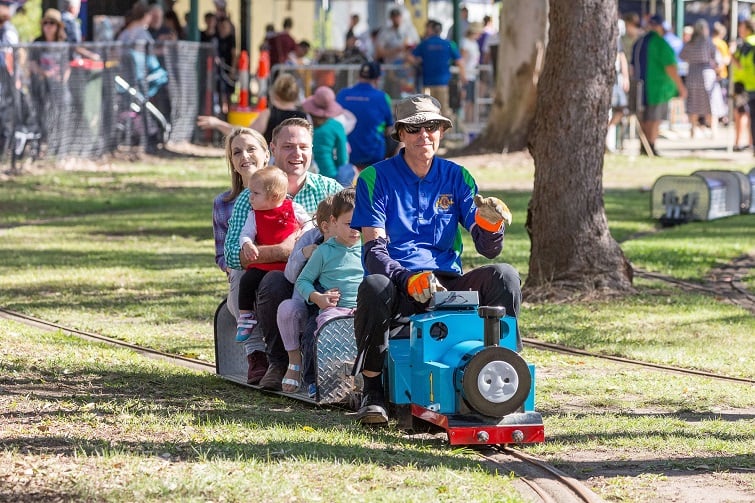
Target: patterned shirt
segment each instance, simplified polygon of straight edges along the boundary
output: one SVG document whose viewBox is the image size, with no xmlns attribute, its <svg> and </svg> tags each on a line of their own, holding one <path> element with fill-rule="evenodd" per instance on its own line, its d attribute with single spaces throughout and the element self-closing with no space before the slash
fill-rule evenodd
<svg viewBox="0 0 755 503">
<path fill-rule="evenodd" d="M 227 266 L 224 253 L 224 245 L 226 236 L 228 229 L 228 223 L 231 216 L 236 199 L 229 201 L 224 200 L 231 191 L 227 191 L 215 197 L 213 204 L 213 230 L 215 245 L 215 262 L 222 271 L 226 272 Z"/>
<path fill-rule="evenodd" d="M 242 269 L 239 254 L 241 249 L 239 239 L 251 207 L 249 200 L 249 189 L 244 189 L 236 200 L 231 217 L 228 222 L 228 229 L 225 241 L 224 253 L 227 266 L 236 269 Z M 305 183 L 292 200 L 303 206 L 310 215 L 314 214 L 320 201 L 331 195 L 336 193 L 343 189 L 342 185 L 335 180 L 313 173 L 307 173 Z"/>
</svg>

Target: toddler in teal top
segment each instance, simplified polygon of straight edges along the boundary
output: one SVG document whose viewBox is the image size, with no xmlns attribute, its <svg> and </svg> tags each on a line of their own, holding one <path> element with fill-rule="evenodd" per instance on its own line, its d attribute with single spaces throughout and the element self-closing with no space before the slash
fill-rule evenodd
<svg viewBox="0 0 755 503">
<path fill-rule="evenodd" d="M 328 320 L 337 316 L 352 315 L 356 304 L 357 291 L 364 275 L 361 259 L 361 233 L 350 227 L 354 207 L 355 189 L 347 188 L 333 196 L 332 212 L 330 231 L 333 236 L 316 249 L 296 280 L 295 287 L 305 300 L 318 306 L 320 310 L 317 320 L 318 329 Z M 316 282 L 320 285 L 322 293 L 315 288 Z"/>
</svg>

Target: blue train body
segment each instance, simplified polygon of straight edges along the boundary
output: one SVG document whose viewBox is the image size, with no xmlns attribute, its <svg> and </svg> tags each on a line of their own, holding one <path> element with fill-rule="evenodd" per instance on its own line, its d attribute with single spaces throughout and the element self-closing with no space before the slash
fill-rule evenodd
<svg viewBox="0 0 755 503">
<path fill-rule="evenodd" d="M 410 339 L 394 339 L 390 341 L 387 368 L 389 378 L 390 402 L 399 405 L 414 403 L 443 414 L 459 412 L 464 409 L 462 381 L 464 373 L 457 370 L 462 369 L 470 359 L 485 349 L 483 334 L 483 321 L 474 310 L 460 311 L 443 311 L 427 313 L 411 317 Z M 506 315 L 501 321 L 501 334 L 499 346 L 512 352 L 516 352 L 516 337 L 517 323 L 515 318 Z M 528 365 L 530 383 L 524 404 L 523 411 L 534 411 L 535 382 L 534 377 L 534 365 Z M 520 383 L 514 374 L 507 382 L 499 382 L 502 394 L 515 394 Z M 448 327 L 448 334 L 433 334 L 433 327 L 439 327 L 439 323 Z"/>
</svg>

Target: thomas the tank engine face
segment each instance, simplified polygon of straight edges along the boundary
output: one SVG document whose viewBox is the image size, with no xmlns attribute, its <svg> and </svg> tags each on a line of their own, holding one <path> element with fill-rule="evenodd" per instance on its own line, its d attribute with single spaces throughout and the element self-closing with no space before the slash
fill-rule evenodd
<svg viewBox="0 0 755 503">
<path fill-rule="evenodd" d="M 500 417 L 518 410 L 523 404 L 529 393 L 531 385 L 531 376 L 526 362 L 516 353 L 508 349 L 499 347 L 485 347 L 474 355 L 464 367 L 459 369 L 462 393 L 464 399 L 471 409 L 483 415 L 495 417 Z"/>
</svg>

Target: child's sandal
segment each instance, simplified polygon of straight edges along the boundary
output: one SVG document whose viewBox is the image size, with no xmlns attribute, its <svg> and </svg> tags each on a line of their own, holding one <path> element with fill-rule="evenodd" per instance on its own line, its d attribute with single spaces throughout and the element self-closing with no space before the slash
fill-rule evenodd
<svg viewBox="0 0 755 503">
<path fill-rule="evenodd" d="M 289 393 L 297 392 L 299 389 L 301 384 L 299 380 L 284 376 L 282 380 L 282 391 Z M 298 377 L 301 370 L 301 365 L 289 364 L 288 369 L 286 375 L 288 375 L 290 371 L 296 372 Z M 286 389 L 287 386 L 291 387 L 290 389 Z"/>
</svg>

